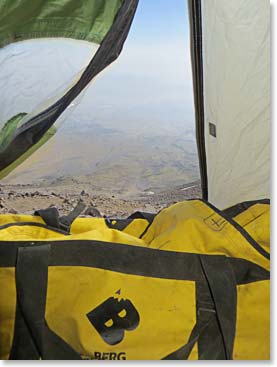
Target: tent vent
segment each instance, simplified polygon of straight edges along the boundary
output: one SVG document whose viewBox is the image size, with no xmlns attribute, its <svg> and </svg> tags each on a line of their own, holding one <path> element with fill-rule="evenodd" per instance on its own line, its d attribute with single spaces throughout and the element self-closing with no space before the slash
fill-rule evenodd
<svg viewBox="0 0 277 367">
<path fill-rule="evenodd" d="M 209 134 L 213 136 L 214 137 L 216 137 L 216 125 L 213 123 L 209 122 Z"/>
</svg>

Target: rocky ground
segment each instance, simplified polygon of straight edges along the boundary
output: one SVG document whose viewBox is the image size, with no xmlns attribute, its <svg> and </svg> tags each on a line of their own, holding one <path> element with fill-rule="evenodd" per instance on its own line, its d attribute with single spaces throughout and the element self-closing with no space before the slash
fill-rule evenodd
<svg viewBox="0 0 277 367">
<path fill-rule="evenodd" d="M 87 185 L 81 185 L 75 180 L 68 182 L 63 182 L 58 185 L 43 186 L 35 185 L 4 185 L 0 185 L 0 213 L 18 213 L 31 214 L 36 210 L 46 208 L 50 206 L 56 206 L 62 215 L 70 212 L 81 198 L 88 207 L 97 208 L 102 216 L 123 218 L 137 211 L 156 212 L 174 203 L 191 198 L 196 198 L 201 196 L 199 181 L 170 189 L 157 190 L 151 189 L 145 191 L 131 196 L 120 192 L 109 193 L 100 189 L 98 190 Z M 93 210 L 90 215 L 94 215 Z"/>
</svg>

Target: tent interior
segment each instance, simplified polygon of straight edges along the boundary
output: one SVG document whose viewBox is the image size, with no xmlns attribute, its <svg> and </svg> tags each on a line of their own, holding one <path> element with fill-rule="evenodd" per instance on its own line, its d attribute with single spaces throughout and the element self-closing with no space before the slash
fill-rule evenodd
<svg viewBox="0 0 277 367">
<path fill-rule="evenodd" d="M 81 199 L 69 214 L 63 215 L 54 204 L 45 209 L 37 207 L 36 194 L 24 195 L 32 205 L 32 213 L 10 211 L 0 214 L 0 288 L 5 296 L 0 298 L 0 358 L 16 360 L 46 359 L 51 360 L 109 359 L 156 360 L 226 360 L 270 360 L 270 5 L 268 1 L 254 0 L 187 0 L 182 6 L 189 25 L 187 35 L 190 49 L 189 70 L 192 93 L 185 98 L 168 93 L 156 106 L 151 96 L 151 74 L 162 65 L 168 69 L 175 85 L 179 85 L 178 74 L 181 70 L 167 62 L 176 56 L 171 51 L 177 47 L 178 62 L 183 63 L 183 53 L 178 51 L 181 43 L 171 45 L 168 39 L 161 40 L 159 62 L 151 66 L 142 81 L 149 90 L 148 105 L 161 111 L 164 116 L 156 121 L 153 113 L 146 122 L 140 115 L 140 102 L 135 109 L 127 95 L 138 97 L 131 85 L 123 96 L 119 89 L 123 73 L 113 79 L 112 93 L 122 102 L 118 111 L 115 104 L 101 105 L 96 93 L 89 100 L 89 110 L 81 111 L 85 91 L 93 90 L 111 65 L 120 61 L 136 18 L 145 4 L 153 9 L 174 3 L 166 0 L 35 0 L 0 0 L 0 210 L 3 206 L 4 184 L 24 184 L 25 178 L 43 171 L 42 182 L 48 179 L 50 166 L 64 157 L 62 141 L 66 141 L 71 155 L 67 165 L 75 185 L 73 166 L 82 169 L 79 150 L 85 146 L 96 146 L 93 156 L 87 153 L 84 173 L 92 168 L 91 161 L 95 159 L 106 168 L 100 186 L 110 179 L 114 186 L 123 184 L 127 176 L 113 150 L 114 145 L 124 153 L 127 145 L 132 151 L 134 179 L 133 186 L 137 187 L 139 164 L 149 155 L 157 172 L 153 186 L 163 183 L 163 161 L 171 162 L 168 173 L 169 183 L 182 184 L 183 177 L 180 173 L 184 167 L 193 171 L 186 180 L 201 181 L 200 197 L 174 201 L 159 211 L 136 211 L 127 218 L 106 216 L 91 208 L 81 216 L 86 206 Z M 129 141 L 124 133 L 101 125 L 101 116 L 107 116 L 120 125 L 120 116 L 125 113 L 134 139 Z M 184 126 L 175 123 L 189 103 L 194 107 L 195 126 L 187 132 L 189 139 L 183 140 Z M 138 125 L 144 125 L 148 143 L 155 151 L 146 152 L 137 132 Z M 174 141 L 168 131 L 158 132 L 156 141 L 149 132 L 160 129 L 164 120 L 174 129 Z M 167 19 L 161 21 L 166 33 L 170 33 L 170 22 L 179 11 L 165 13 Z M 101 139 L 107 135 L 111 149 L 101 146 Z M 148 186 L 151 174 L 146 168 L 144 179 Z M 147 61 L 151 54 L 151 47 L 141 57 Z M 117 176 L 108 176 L 112 162 Z M 166 103 L 173 105 L 169 113 L 163 113 Z M 147 38 L 154 30 L 150 28 L 143 31 Z M 23 197 L 12 190 L 8 197 Z M 95 184 L 96 174 L 92 173 L 90 185 Z M 76 136 L 79 140 L 72 140 L 72 125 Z M 87 130 L 96 131 L 93 140 Z M 184 193 L 188 188 L 180 185 L 179 190 Z M 73 208 L 67 197 L 61 199 Z M 59 200 L 58 195 L 51 195 L 51 200 Z M 177 150 L 179 162 L 173 161 Z M 174 146 L 175 152 L 164 147 Z M 129 67 L 137 61 L 135 56 Z M 65 175 L 57 169 L 57 175 Z"/>
<path fill-rule="evenodd" d="M 2 171 L 2 184 L 22 184 L 51 182 L 60 177 L 73 177 L 94 185 L 95 191 L 104 186 L 110 196 L 118 192 L 135 195 L 148 191 L 153 192 L 153 188 L 164 189 L 187 185 L 194 182 L 199 182 L 199 169 L 195 136 L 192 83 L 189 43 L 189 25 L 187 4 L 176 0 L 175 8 L 165 2 L 154 20 L 151 15 L 155 6 L 145 2 L 140 2 L 123 50 L 118 59 L 93 79 L 89 84 L 61 115 L 55 122 L 44 138 L 44 143 L 23 162 L 17 161 Z M 65 90 L 77 80 L 97 50 L 98 45 L 88 41 L 65 38 L 38 38 L 12 43 L 2 48 L 2 65 L 0 78 L 5 86 L 3 115 L 0 120 L 4 122 L 23 112 L 45 108 L 63 94 Z M 163 27 L 169 10 L 172 14 L 172 19 L 169 24 L 170 32 Z M 145 32 L 153 26 L 157 29 L 150 34 Z M 87 187 L 80 186 L 80 192 Z M 164 43 L 168 45 L 165 53 Z"/>
<path fill-rule="evenodd" d="M 269 198 L 270 156 L 270 126 L 269 122 L 270 108 L 269 38 L 270 20 L 268 3 L 257 1 L 246 2 L 239 0 L 216 3 L 212 0 L 200 1 L 189 0 L 185 11 L 189 13 L 195 112 L 195 125 L 202 193 L 202 197 L 222 209 L 243 201 Z M 109 1 L 93 2 L 84 1 L 78 8 L 67 6 L 66 0 L 51 10 L 51 2 L 30 7 L 23 0 L 18 7 L 3 1 L 1 14 L 8 14 L 1 22 L 1 44 L 0 55 L 1 69 L 0 80 L 2 92 L 0 118 L 2 128 L 0 135 L 0 149 L 1 179 L 15 171 L 15 180 L 22 177 L 16 174 L 16 167 L 24 175 L 24 168 L 32 166 L 31 154 L 39 162 L 42 156 L 49 154 L 49 160 L 54 159 L 49 153 L 52 147 L 45 143 L 56 134 L 57 129 L 64 123 L 77 105 L 82 104 L 82 97 L 92 80 L 116 59 L 121 51 L 137 6 L 137 1 L 132 1 L 121 10 L 122 16 L 115 16 L 123 1 L 117 0 L 111 5 Z M 56 13 L 61 21 L 53 27 L 51 20 Z M 76 15 L 73 22 L 69 25 L 68 16 Z M 73 121 L 81 130 L 82 121 Z M 80 114 L 77 118 L 85 120 L 88 116 Z M 43 145 L 43 154 L 36 151 Z M 192 164 L 196 165 L 195 157 L 191 157 Z M 38 21 L 33 20 L 38 11 Z M 22 170 L 19 166 L 26 160 Z M 174 120 L 174 113 L 168 119 Z M 177 170 L 171 173 L 177 176 Z M 124 24 L 124 19 L 130 20 Z"/>
</svg>

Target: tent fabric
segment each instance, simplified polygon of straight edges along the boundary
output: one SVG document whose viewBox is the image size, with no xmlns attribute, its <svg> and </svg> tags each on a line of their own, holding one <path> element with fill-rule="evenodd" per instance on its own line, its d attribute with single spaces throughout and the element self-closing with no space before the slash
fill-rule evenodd
<svg viewBox="0 0 277 367">
<path fill-rule="evenodd" d="M 58 228 L 58 221 L 54 220 L 50 228 L 39 216 L 13 215 L 0 215 L 0 286 L 5 297 L 0 298 L 0 357 L 4 359 L 127 359 L 135 360 L 166 359 L 229 359 L 246 360 L 269 359 L 270 342 L 269 311 L 269 224 L 270 206 L 263 201 L 239 206 L 239 213 L 233 219 L 206 202 L 199 200 L 191 200 L 172 205 L 156 215 L 136 215 L 126 220 L 113 220 L 112 225 L 103 218 L 78 218 L 73 221 L 69 234 Z"/>
<path fill-rule="evenodd" d="M 68 87 L 75 82 L 89 62 L 99 47 L 99 45 L 89 42 L 66 38 L 44 38 L 40 39 L 32 39 L 10 44 L 0 49 L 0 84 L 1 94 L 0 127 L 2 128 L 5 123 L 13 117 L 26 110 L 30 118 L 30 112 L 34 114 L 36 109 L 45 107 L 49 100 L 54 98 L 59 99 Z"/>
<path fill-rule="evenodd" d="M 84 0 L 80 1 L 68 0 L 38 0 L 34 1 L 30 0 L 2 0 L 0 3 L 0 48 L 10 43 L 33 38 L 63 37 L 84 40 L 100 44 L 113 23 L 116 15 L 124 0 Z"/>
<path fill-rule="evenodd" d="M 200 27 L 193 23 L 192 35 L 197 53 L 198 59 L 193 58 L 195 87 L 197 106 L 196 116 L 199 134 L 197 138 L 202 150 L 199 154 L 201 168 L 204 176 L 203 183 L 206 190 L 206 198 L 215 205 L 222 209 L 241 201 L 254 200 L 270 196 L 270 49 L 270 9 L 269 2 L 256 0 L 250 1 L 241 0 L 227 1 L 206 0 L 202 1 L 191 1 L 194 18 L 201 19 Z"/>
<path fill-rule="evenodd" d="M 33 114 L 23 117 L 20 125 L 9 139 L 9 141 L 4 151 L 0 151 L 0 170 L 7 172 L 11 172 L 11 165 L 17 166 L 17 163 L 22 163 L 22 156 L 28 157 L 30 154 L 26 153 L 35 145 L 40 141 L 57 120 L 70 105 L 80 94 L 96 75 L 98 74 L 115 60 L 119 55 L 122 49 L 130 28 L 137 6 L 138 0 L 125 0 L 119 9 L 110 28 L 103 39 L 94 56 L 76 82 L 68 88 L 58 100 L 52 101 L 45 107 Z M 100 22 L 97 18 L 93 21 Z M 70 6 L 68 10 L 73 11 Z"/>
<path fill-rule="evenodd" d="M 82 41 L 62 38 L 52 39 L 44 39 L 26 40 L 22 42 L 14 43 L 0 49 L 0 86 L 1 92 L 0 127 L 0 152 L 3 153 L 13 139 L 20 126 L 65 94 L 66 91 L 76 83 L 80 76 L 99 46 L 93 43 Z M 55 122 L 55 126 L 51 127 L 41 140 L 11 164 L 0 172 L 0 178 L 4 178 L 31 155 L 51 137 L 52 137 L 65 121 L 74 108 L 80 103 L 82 95 L 71 103 L 69 108 Z"/>
</svg>

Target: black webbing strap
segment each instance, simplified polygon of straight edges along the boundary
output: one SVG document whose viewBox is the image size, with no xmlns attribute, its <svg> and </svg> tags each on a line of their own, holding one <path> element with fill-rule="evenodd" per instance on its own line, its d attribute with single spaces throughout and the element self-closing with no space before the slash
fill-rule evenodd
<svg viewBox="0 0 277 367">
<path fill-rule="evenodd" d="M 46 209 L 42 209 L 35 211 L 34 215 L 38 215 L 39 216 L 43 219 L 47 226 L 57 229 L 61 230 L 69 234 L 70 232 L 70 228 L 74 220 L 82 213 L 86 206 L 82 201 L 79 201 L 75 208 L 71 211 L 68 215 L 59 217 L 59 213 L 57 209 L 58 208 L 52 207 Z"/>
<path fill-rule="evenodd" d="M 222 337 L 225 351 L 225 359 L 230 360 L 232 358 L 236 327 L 237 294 L 235 275 L 227 257 L 223 256 L 219 256 L 201 255 L 200 258 L 203 270 L 209 286 L 211 295 L 215 306 L 216 314 Z"/>
<path fill-rule="evenodd" d="M 198 320 L 193 329 L 190 336 L 188 341 L 187 344 L 186 344 L 176 351 L 168 355 L 168 356 L 162 359 L 166 360 L 184 360 L 188 359 L 191 352 L 193 348 L 203 333 L 207 328 L 215 316 L 215 311 L 213 310 L 204 310 L 201 314 L 201 321 Z"/>
<path fill-rule="evenodd" d="M 36 360 L 40 359 L 40 355 L 29 330 L 20 308 L 17 301 L 16 311 L 14 331 L 13 340 L 11 351 L 9 357 L 10 360 Z"/>
<path fill-rule="evenodd" d="M 157 214 L 152 213 L 136 211 L 137 212 L 135 212 L 128 217 L 128 219 L 144 219 L 148 221 L 150 225 L 152 223 L 156 215 Z"/>
<path fill-rule="evenodd" d="M 72 360 L 81 359 L 79 355 L 62 339 L 51 330 L 49 328 L 45 320 L 46 299 L 47 293 L 48 267 L 51 251 L 51 245 L 45 245 L 19 248 L 18 252 L 16 270 L 17 310 L 14 331 L 14 339 L 11 351 L 10 359 L 38 359 L 38 358 L 50 360 Z"/>
<path fill-rule="evenodd" d="M 147 228 L 151 225 L 156 215 L 156 214 L 144 212 L 136 211 L 127 218 L 125 219 L 121 219 L 105 218 L 106 225 L 110 228 L 122 231 L 123 230 L 135 219 L 143 219 L 147 221 L 148 223 Z M 143 235 L 145 231 L 144 229 L 143 233 Z"/>
<path fill-rule="evenodd" d="M 140 238 L 142 238 L 146 233 L 150 227 L 153 222 L 155 218 L 158 213 L 154 214 L 155 213 L 142 212 L 139 211 L 135 212 L 127 218 L 130 219 L 144 219 L 148 221 L 148 225 L 144 230 L 139 237 Z"/>
<path fill-rule="evenodd" d="M 54 228 L 59 229 L 59 213 L 56 207 L 50 207 L 46 209 L 40 209 L 35 211 L 34 214 L 35 216 L 39 216 L 42 218 L 46 225 Z"/>
<path fill-rule="evenodd" d="M 263 204 L 270 205 L 270 199 L 258 199 L 258 200 L 242 202 L 231 207 L 225 208 L 227 209 L 222 210 L 223 213 L 228 216 L 233 218 L 234 217 L 240 214 L 248 209 L 253 206 L 259 204 Z"/>
<path fill-rule="evenodd" d="M 163 359 L 172 360 L 184 360 L 188 358 L 195 344 L 198 343 L 198 358 L 202 360 L 228 360 L 232 359 L 236 324 L 236 317 L 237 299 L 236 282 L 232 268 L 227 257 L 223 256 L 219 256 L 199 255 L 200 262 L 204 273 L 204 284 L 200 284 L 201 296 L 197 300 L 197 321 L 186 344 Z"/>
<path fill-rule="evenodd" d="M 79 201 L 75 208 L 66 216 L 63 216 L 59 218 L 60 229 L 70 232 L 70 229 L 71 225 L 76 218 L 82 213 L 86 206 L 83 201 Z"/>
</svg>

